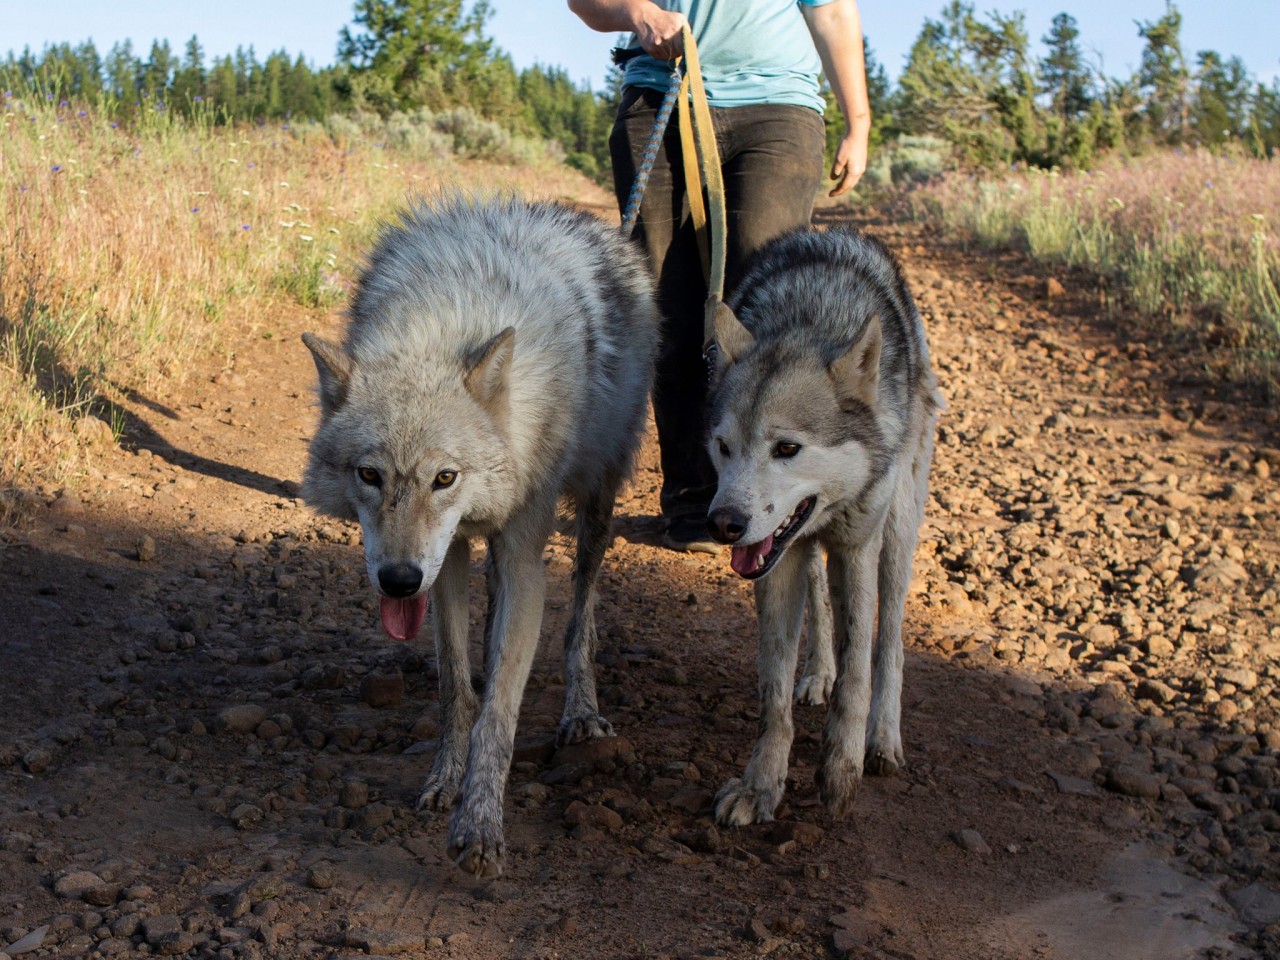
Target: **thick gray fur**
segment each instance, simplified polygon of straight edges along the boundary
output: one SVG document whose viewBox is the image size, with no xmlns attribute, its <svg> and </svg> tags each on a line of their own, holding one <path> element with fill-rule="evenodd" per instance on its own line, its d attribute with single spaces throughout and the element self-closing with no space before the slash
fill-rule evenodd
<svg viewBox="0 0 1280 960">
<path fill-rule="evenodd" d="M 727 825 L 770 820 L 783 794 L 792 735 L 791 699 L 828 704 L 818 779 L 823 802 L 835 816 L 848 815 L 863 771 L 891 774 L 904 764 L 900 726 L 903 653 L 901 629 L 914 549 L 924 510 L 937 415 L 941 407 L 921 319 L 895 259 L 879 241 L 852 231 L 795 231 L 759 250 L 717 323 L 717 359 L 708 445 L 720 479 L 711 514 L 732 516 L 743 532 L 734 538 L 765 572 L 755 580 L 759 633 L 760 730 L 755 749 L 742 777 L 727 781 L 716 798 L 716 818 Z M 777 552 L 763 547 L 810 499 L 813 510 Z M 803 676 L 794 682 L 806 606 L 809 610 L 810 635 Z"/>
<path fill-rule="evenodd" d="M 613 734 L 598 710 L 594 674 L 596 576 L 609 543 L 612 508 L 643 428 L 659 324 L 648 271 L 635 248 L 594 217 L 558 204 L 452 196 L 416 204 L 381 236 L 358 283 L 341 347 L 305 334 L 319 373 L 322 422 L 311 446 L 302 489 L 308 502 L 320 512 L 361 522 L 369 579 L 385 598 L 379 579 L 396 565 L 423 573 L 414 603 L 429 590 L 439 668 L 442 723 L 439 748 L 418 802 L 422 808 L 446 810 L 458 799 L 449 827 L 448 852 L 465 871 L 484 877 L 500 873 L 503 856 L 503 798 L 519 707 L 540 632 L 545 590 L 543 554 L 562 495 L 576 505 L 578 543 L 572 616 L 565 639 L 566 704 L 557 735 L 564 742 Z M 479 703 L 471 685 L 467 638 L 470 538 L 488 539 L 489 595 L 484 693 Z"/>
</svg>

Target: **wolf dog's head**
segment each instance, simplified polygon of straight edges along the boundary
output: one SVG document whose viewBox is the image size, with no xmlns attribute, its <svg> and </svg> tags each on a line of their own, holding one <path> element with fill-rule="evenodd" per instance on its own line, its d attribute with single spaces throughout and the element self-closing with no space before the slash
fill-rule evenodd
<svg viewBox="0 0 1280 960">
<path fill-rule="evenodd" d="M 506 328 L 460 365 L 424 364 L 393 352 L 356 359 L 350 351 L 308 333 L 302 336 L 317 365 L 322 422 L 311 444 L 302 495 L 318 512 L 361 523 L 368 576 L 381 597 L 381 621 L 386 632 L 395 639 L 410 639 L 419 631 L 427 611 L 427 592 L 436 579 L 452 541 L 475 526 L 490 526 L 501 521 L 513 476 L 505 436 L 509 369 L 515 347 L 515 330 Z"/>
<path fill-rule="evenodd" d="M 718 486 L 708 517 L 710 535 L 720 542 L 732 545 L 731 568 L 742 577 L 755 579 L 769 572 L 790 543 L 803 533 L 815 532 L 829 520 L 831 507 L 855 501 L 883 470 L 879 377 L 883 333 L 879 316 L 871 313 L 852 343 L 835 355 L 803 329 L 758 341 L 727 305 L 718 305 L 715 326 L 716 356 L 708 439 L 710 456 L 718 474 Z"/>
</svg>

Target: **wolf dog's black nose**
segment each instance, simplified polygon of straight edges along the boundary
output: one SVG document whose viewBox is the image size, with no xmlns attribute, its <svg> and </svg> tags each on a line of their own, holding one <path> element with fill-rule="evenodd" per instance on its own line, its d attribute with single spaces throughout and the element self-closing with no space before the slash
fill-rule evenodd
<svg viewBox="0 0 1280 960">
<path fill-rule="evenodd" d="M 415 565 L 404 563 L 382 566 L 378 572 L 378 581 L 383 593 L 392 598 L 404 598 L 412 596 L 417 592 L 421 585 L 423 577 L 422 571 Z"/>
<path fill-rule="evenodd" d="M 711 536 L 717 541 L 724 544 L 736 543 L 744 534 L 750 522 L 750 518 L 731 508 L 722 507 L 711 512 L 708 516 L 708 530 Z"/>
</svg>

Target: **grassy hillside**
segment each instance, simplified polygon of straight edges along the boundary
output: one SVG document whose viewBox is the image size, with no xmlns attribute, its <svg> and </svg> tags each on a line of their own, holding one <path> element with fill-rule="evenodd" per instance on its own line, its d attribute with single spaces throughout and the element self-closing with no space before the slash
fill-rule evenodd
<svg viewBox="0 0 1280 960">
<path fill-rule="evenodd" d="M 284 308 L 330 311 L 340 305 L 359 257 L 378 223 L 411 196 L 450 183 L 476 189 L 507 187 L 537 192 L 549 182 L 574 177 L 544 150 L 466 112 L 338 118 L 328 124 L 274 124 L 227 128 L 156 112 L 127 127 L 67 101 L 25 103 L 10 96 L 0 123 L 0 435 L 6 438 L 0 469 L 0 523 L 18 514 L 24 497 L 73 482 L 86 468 L 84 449 L 110 425 L 109 398 L 128 389 L 159 401 L 197 365 L 228 349 L 226 326 L 248 324 L 263 337 L 272 337 L 272 314 Z"/>
<path fill-rule="evenodd" d="M 1169 151 L 1131 160 L 1114 160 L 1093 171 L 1069 174 L 1022 169 L 991 177 L 952 176 L 934 181 L 910 196 L 915 215 L 938 222 L 951 232 L 992 248 L 1015 247 L 1044 262 L 1084 268 L 1101 280 L 1119 322 L 1137 323 L 1136 329 L 1188 337 L 1209 350 L 1221 375 L 1255 383 L 1275 398 L 1280 381 L 1280 162 L 1197 151 Z"/>
</svg>

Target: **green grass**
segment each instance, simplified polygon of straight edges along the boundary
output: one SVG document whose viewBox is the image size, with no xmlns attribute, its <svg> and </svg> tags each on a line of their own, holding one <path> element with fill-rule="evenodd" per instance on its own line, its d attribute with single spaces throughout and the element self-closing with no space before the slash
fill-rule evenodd
<svg viewBox="0 0 1280 960">
<path fill-rule="evenodd" d="M 1016 170 L 997 177 L 969 178 L 955 175 L 927 184 L 910 194 L 915 216 L 943 225 L 952 235 L 967 237 L 985 247 L 1021 249 L 1037 261 L 1091 270 L 1119 295 L 1118 323 L 1131 318 L 1151 328 L 1193 337 L 1213 352 L 1222 375 L 1261 386 L 1273 399 L 1280 394 L 1280 188 L 1280 163 L 1237 156 L 1171 152 L 1108 165 L 1088 174 Z"/>
<path fill-rule="evenodd" d="M 0 433 L 6 437 L 6 456 L 0 463 L 0 524 L 21 512 L 12 505 L 75 480 L 86 464 L 73 422 L 87 413 L 107 417 L 119 392 L 133 389 L 162 402 L 197 366 L 226 351 L 227 325 L 273 325 L 281 310 L 331 312 L 343 302 L 370 236 L 410 197 L 450 186 L 540 193 L 563 180 L 557 154 L 459 110 L 442 115 L 336 118 L 329 123 L 218 126 L 208 110 L 187 121 L 163 110 L 144 111 L 125 124 L 111 103 L 75 104 L 38 95 L 0 99 Z"/>
</svg>

